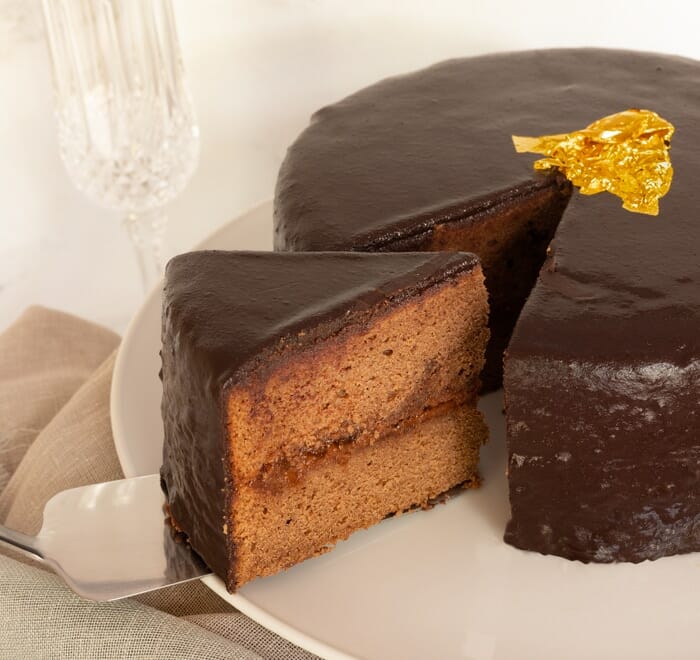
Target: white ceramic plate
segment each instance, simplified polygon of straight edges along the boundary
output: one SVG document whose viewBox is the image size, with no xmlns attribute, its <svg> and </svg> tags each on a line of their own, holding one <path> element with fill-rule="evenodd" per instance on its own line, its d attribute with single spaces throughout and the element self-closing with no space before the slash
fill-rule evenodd
<svg viewBox="0 0 700 660">
<path fill-rule="evenodd" d="M 502 536 L 508 514 L 503 423 L 499 393 L 482 401 L 491 429 L 491 444 L 484 450 L 481 469 L 486 481 L 480 491 L 468 491 L 433 509 L 387 520 L 369 530 L 358 532 L 326 555 L 305 562 L 279 575 L 255 581 L 231 596 L 217 577 L 207 577 L 205 583 L 241 611 L 294 643 L 327 658 L 360 657 L 370 659 L 452 658 L 491 659 L 533 658 L 559 660 L 566 658 L 696 658 L 700 615 L 700 554 L 668 558 L 636 565 L 590 565 L 519 551 L 503 543 Z M 126 476 L 133 476 L 159 471 L 162 440 L 159 372 L 160 298 L 157 291 L 149 297 L 128 328 L 117 359 L 112 386 L 111 412 L 116 448 Z M 199 247 L 230 249 L 271 249 L 271 203 L 266 203 L 227 225 Z"/>
</svg>

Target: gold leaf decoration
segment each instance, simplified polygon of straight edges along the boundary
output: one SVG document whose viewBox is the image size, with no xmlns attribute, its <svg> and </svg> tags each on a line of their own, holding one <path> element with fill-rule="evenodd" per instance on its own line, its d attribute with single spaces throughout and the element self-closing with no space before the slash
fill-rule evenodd
<svg viewBox="0 0 700 660">
<path fill-rule="evenodd" d="M 542 154 L 547 156 L 533 163 L 536 170 L 559 169 L 584 194 L 591 195 L 606 191 L 621 197 L 624 208 L 630 211 L 654 215 L 658 214 L 658 200 L 670 190 L 673 174 L 669 151 L 671 138 L 674 132 L 674 126 L 651 110 L 630 109 L 597 120 L 584 129 L 565 134 L 530 137 L 512 136 L 516 151 Z"/>
</svg>

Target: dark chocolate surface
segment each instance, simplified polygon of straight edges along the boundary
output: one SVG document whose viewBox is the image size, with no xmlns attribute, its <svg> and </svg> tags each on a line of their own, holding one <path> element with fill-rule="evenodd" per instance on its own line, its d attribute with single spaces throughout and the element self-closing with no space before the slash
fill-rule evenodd
<svg viewBox="0 0 700 660">
<path fill-rule="evenodd" d="M 512 517 L 506 540 L 518 546 L 584 560 L 638 560 L 700 548 L 700 503 L 693 493 L 700 491 L 700 380 L 700 185 L 700 63 L 672 56 L 597 49 L 571 49 L 504 54 L 444 62 L 418 73 L 383 81 L 317 113 L 309 127 L 291 147 L 280 174 L 276 195 L 276 246 L 285 249 L 375 248 L 400 243 L 441 223 L 461 222 L 481 209 L 555 185 L 553 180 L 532 172 L 534 156 L 514 154 L 510 135 L 536 135 L 574 131 L 605 115 L 631 108 L 651 108 L 677 128 L 670 151 L 675 173 L 670 193 L 661 200 L 658 218 L 626 212 L 614 196 L 574 197 L 556 234 L 551 253 L 516 327 L 506 365 Z"/>
<path fill-rule="evenodd" d="M 667 363 L 639 363 L 627 366 L 603 361 L 576 361 L 532 356 L 508 359 L 505 374 L 509 455 L 508 470 L 512 516 L 504 539 L 516 547 L 588 562 L 641 561 L 700 549 L 700 361 L 682 367 Z"/>
<path fill-rule="evenodd" d="M 540 274 L 538 283 L 523 311 L 509 348 L 509 354 L 516 358 L 526 354 L 601 362 L 606 361 L 628 364 L 664 362 L 682 366 L 700 358 L 700 189 L 693 174 L 700 171 L 700 97 L 696 114 L 695 140 L 687 125 L 684 133 L 680 130 L 671 150 L 675 174 L 671 192 L 660 201 L 661 211 L 658 217 L 630 213 L 620 209 L 618 199 L 608 195 L 589 197 L 575 196 L 566 212 L 550 249 L 550 255 Z M 691 141 L 687 144 L 680 143 L 684 137 Z M 540 332 L 546 323 L 547 333 Z"/>
<path fill-rule="evenodd" d="M 405 237 L 444 221 L 456 220 L 479 209 L 554 183 L 531 169 L 534 156 L 515 154 L 510 136 L 574 131 L 605 115 L 632 107 L 652 108 L 678 127 L 672 153 L 675 162 L 685 134 L 686 153 L 682 157 L 695 159 L 692 134 L 697 134 L 695 109 L 700 99 L 696 62 L 666 55 L 597 49 L 562 49 L 500 54 L 442 62 L 422 71 L 384 80 L 316 113 L 311 123 L 290 148 L 279 175 L 275 197 L 276 247 L 304 250 L 355 249 Z"/>
<path fill-rule="evenodd" d="M 668 59 L 617 82 L 632 106 L 652 108 L 677 127 L 670 153 L 675 172 L 670 193 L 661 200 L 658 218 L 622 211 L 619 200 L 607 194 L 590 197 L 575 195 L 561 222 L 537 284 L 523 310 L 509 346 L 505 372 L 509 450 L 509 479 L 512 514 L 505 539 L 518 547 L 585 561 L 640 561 L 700 549 L 700 247 L 700 188 L 695 181 L 700 169 L 700 63 Z"/>
<path fill-rule="evenodd" d="M 173 518 L 187 533 L 193 547 L 215 572 L 227 580 L 235 549 L 227 547 L 223 529 L 232 487 L 226 480 L 225 388 L 248 370 L 265 363 L 283 343 L 302 346 L 331 335 L 351 322 L 355 316 L 378 306 L 396 304 L 476 267 L 479 261 L 473 255 L 464 253 L 405 253 L 397 254 L 232 252 L 204 251 L 183 254 L 170 261 L 166 270 L 162 331 L 163 391 L 162 410 L 165 432 L 162 476 Z"/>
<path fill-rule="evenodd" d="M 554 184 L 549 176 L 533 175 L 530 159 L 514 157 L 511 134 L 536 130 L 547 89 L 542 89 L 541 66 L 535 65 L 540 55 L 531 53 L 523 58 L 501 55 L 444 62 L 417 73 L 384 80 L 314 114 L 310 125 L 290 148 L 278 178 L 275 199 L 275 248 L 298 250 L 361 249 L 399 240 L 423 232 L 441 222 L 455 221 L 508 200 Z M 556 88 L 570 77 L 565 60 L 557 77 L 549 83 Z M 565 127 L 561 121 L 552 124 L 552 133 Z M 573 63 L 577 57 L 573 51 L 563 58 Z"/>
<path fill-rule="evenodd" d="M 671 147 L 676 176 L 669 195 L 661 200 L 661 214 L 656 218 L 619 211 L 616 198 L 575 196 L 561 223 L 536 286 L 522 312 L 507 353 L 505 375 L 509 452 L 509 479 L 512 514 L 505 539 L 518 547 L 585 561 L 640 561 L 700 549 L 700 259 L 700 229 L 693 206 L 700 203 L 700 191 L 692 184 L 693 172 L 700 172 L 688 124 L 679 122 L 685 129 Z M 683 135 L 692 141 L 681 145 Z"/>
</svg>

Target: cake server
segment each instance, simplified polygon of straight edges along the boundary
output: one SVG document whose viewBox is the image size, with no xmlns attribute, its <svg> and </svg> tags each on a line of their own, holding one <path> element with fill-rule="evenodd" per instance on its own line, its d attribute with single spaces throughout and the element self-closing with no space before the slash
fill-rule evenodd
<svg viewBox="0 0 700 660">
<path fill-rule="evenodd" d="M 97 601 L 115 600 L 198 578 L 211 573 L 207 567 L 166 521 L 164 510 L 165 501 L 158 474 L 80 487 L 60 492 L 49 500 L 44 508 L 42 528 L 34 538 L 0 525 L 0 542 L 13 547 L 51 567 L 79 595 Z"/>
</svg>

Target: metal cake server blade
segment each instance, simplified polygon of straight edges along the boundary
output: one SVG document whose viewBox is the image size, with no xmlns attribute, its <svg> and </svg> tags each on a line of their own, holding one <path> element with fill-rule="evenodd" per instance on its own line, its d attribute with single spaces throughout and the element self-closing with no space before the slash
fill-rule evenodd
<svg viewBox="0 0 700 660">
<path fill-rule="evenodd" d="M 97 601 L 115 600 L 198 578 L 211 572 L 201 559 L 167 522 L 164 510 L 165 500 L 158 475 L 149 475 L 66 490 L 52 497 L 45 505 L 42 528 L 34 538 L 0 525 L 0 541 L 46 563 L 79 595 Z"/>
</svg>

